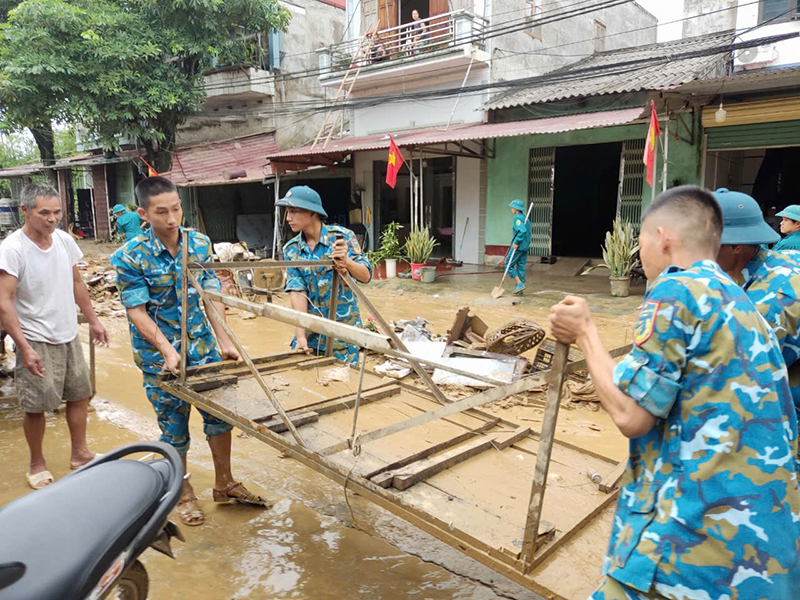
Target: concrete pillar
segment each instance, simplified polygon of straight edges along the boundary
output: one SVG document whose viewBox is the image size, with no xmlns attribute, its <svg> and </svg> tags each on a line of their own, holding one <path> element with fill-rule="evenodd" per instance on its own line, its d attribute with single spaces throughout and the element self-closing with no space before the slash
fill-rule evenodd
<svg viewBox="0 0 800 600">
<path fill-rule="evenodd" d="M 69 194 L 70 171 L 66 169 L 57 170 L 58 184 L 58 188 L 62 211 L 62 217 L 61 226 L 64 231 L 68 231 L 69 219 L 69 205 L 68 207 Z"/>
<path fill-rule="evenodd" d="M 108 196 L 106 173 L 106 165 L 94 165 L 92 168 L 92 175 L 94 187 L 93 192 L 93 204 L 95 219 L 95 238 L 99 240 L 109 240 L 111 236 L 110 233 L 110 226 Z"/>
</svg>

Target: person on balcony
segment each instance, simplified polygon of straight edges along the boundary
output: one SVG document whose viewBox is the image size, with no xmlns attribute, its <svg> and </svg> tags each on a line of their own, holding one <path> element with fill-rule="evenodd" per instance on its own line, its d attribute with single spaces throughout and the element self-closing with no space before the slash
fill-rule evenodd
<svg viewBox="0 0 800 600">
<path fill-rule="evenodd" d="M 412 11 L 412 22 L 409 28 L 411 38 L 410 43 L 410 47 L 412 51 L 418 50 L 421 44 L 422 46 L 423 41 L 430 39 L 427 26 L 421 19 L 418 11 L 416 9 Z"/>
</svg>

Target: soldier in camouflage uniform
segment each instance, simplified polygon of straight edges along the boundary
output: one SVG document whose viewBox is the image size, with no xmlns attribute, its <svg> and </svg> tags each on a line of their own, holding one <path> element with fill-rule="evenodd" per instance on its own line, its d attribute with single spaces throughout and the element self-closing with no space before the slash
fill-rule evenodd
<svg viewBox="0 0 800 600">
<path fill-rule="evenodd" d="M 602 345 L 585 299 L 570 296 L 552 309 L 550 320 L 553 334 L 562 343 L 576 342 L 585 355 L 602 403 L 623 434 L 630 438 L 630 459 L 621 487 L 602 583 L 592 596 L 593 600 L 654 599 L 691 600 L 800 599 L 800 494 L 796 473 L 797 423 L 778 341 L 745 293 L 715 264 L 722 227 L 720 207 L 709 192 L 689 185 L 663 192 L 645 212 L 640 237 L 640 255 L 650 286 L 634 330 L 634 349 L 617 365 Z"/>
<path fill-rule="evenodd" d="M 342 272 L 348 272 L 354 279 L 363 283 L 370 282 L 372 275 L 372 266 L 362 252 L 354 233 L 344 227 L 322 223 L 322 218 L 328 218 L 318 193 L 307 186 L 294 186 L 277 204 L 286 208 L 287 221 L 294 232 L 299 232 L 297 236 L 288 241 L 283 248 L 284 259 L 288 261 L 312 261 L 333 259 L 337 264 L 336 268 Z M 296 310 L 328 318 L 333 277 L 333 269 L 326 267 L 311 267 L 305 268 L 289 267 L 285 291 L 290 292 L 291 306 Z M 339 285 L 336 315 L 336 321 L 358 327 L 362 326 L 357 301 L 352 291 L 344 285 Z M 304 328 L 298 328 L 290 346 L 323 355 L 327 342 L 326 336 L 314 333 L 308 334 Z M 359 355 L 358 348 L 339 340 L 333 340 L 333 353 L 336 358 L 347 363 L 357 364 Z"/>
<path fill-rule="evenodd" d="M 169 444 L 181 455 L 186 470 L 186 455 L 190 445 L 189 426 L 190 405 L 158 387 L 157 374 L 163 370 L 177 371 L 180 362 L 182 254 L 181 202 L 174 184 L 163 177 L 151 177 L 140 182 L 136 188 L 140 216 L 151 223 L 150 230 L 133 238 L 111 256 L 111 264 L 116 270 L 121 303 L 127 308 L 135 364 L 142 370 L 146 394 L 155 411 L 162 434 L 160 440 Z M 219 361 L 223 358 L 240 359 L 239 355 L 219 322 L 206 316 L 200 305 L 199 292 L 190 284 L 187 299 L 188 367 Z M 235 481 L 230 471 L 231 425 L 199 410 L 203 420 L 203 426 L 214 460 L 216 478 L 213 496 L 215 502 L 235 501 L 265 506 L 264 500 L 252 494 L 240 483 Z M 187 477 L 178 510 L 182 523 L 192 526 L 202 524 L 205 518 Z M 209 238 L 195 231 L 188 231 L 189 262 L 207 262 L 211 254 Z M 198 281 L 205 290 L 220 290 L 220 282 L 212 271 L 198 272 Z M 217 304 L 220 314 L 224 315 L 224 305 Z"/>
<path fill-rule="evenodd" d="M 768 250 L 765 245 L 775 243 L 781 237 L 764 221 L 760 206 L 751 196 L 738 192 L 732 192 L 724 188 L 713 192 L 722 209 L 724 225 L 721 240 L 721 246 L 717 261 L 726 273 L 742 287 L 775 333 L 788 368 L 790 385 L 796 409 L 800 409 L 800 318 L 800 253 Z"/>
</svg>

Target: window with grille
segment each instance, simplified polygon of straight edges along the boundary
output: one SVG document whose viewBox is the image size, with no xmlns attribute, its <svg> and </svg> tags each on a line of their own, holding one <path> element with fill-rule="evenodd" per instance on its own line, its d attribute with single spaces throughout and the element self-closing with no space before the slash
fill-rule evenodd
<svg viewBox="0 0 800 600">
<path fill-rule="evenodd" d="M 800 17 L 800 0 L 762 0 L 759 5 L 759 23 L 787 21 Z"/>
</svg>

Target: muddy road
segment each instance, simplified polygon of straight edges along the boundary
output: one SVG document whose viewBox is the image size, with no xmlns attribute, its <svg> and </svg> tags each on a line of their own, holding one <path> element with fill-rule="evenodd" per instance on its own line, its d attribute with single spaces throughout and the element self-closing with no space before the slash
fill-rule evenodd
<svg viewBox="0 0 800 600">
<path fill-rule="evenodd" d="M 531 599 L 539 597 L 440 543 L 433 538 L 358 497 L 350 494 L 353 515 L 347 510 L 342 487 L 278 453 L 265 444 L 234 431 L 233 474 L 277 503 L 271 510 L 214 505 L 211 499 L 213 476 L 210 452 L 203 438 L 199 415 L 191 418 L 192 447 L 189 455 L 191 479 L 207 517 L 204 526 L 192 528 L 181 526 L 188 542 L 176 544 L 176 561 L 151 551 L 142 557 L 151 577 L 151 596 L 154 600 L 300 598 L 420 598 Z M 435 332 L 446 332 L 458 307 L 471 304 L 492 328 L 518 317 L 532 318 L 546 327 L 548 306 L 561 298 L 571 282 L 550 282 L 554 290 L 531 291 L 518 306 L 488 302 L 487 295 L 496 278 L 487 279 L 487 287 L 462 280 L 433 285 L 423 293 L 410 282 L 384 282 L 368 287 L 367 293 L 387 319 L 425 317 Z M 141 375 L 132 362 L 126 318 L 109 316 L 102 318 L 112 337 L 112 348 L 97 350 L 97 395 L 88 428 L 91 447 L 100 452 L 140 439 L 156 439 L 158 432 L 154 416 L 141 386 Z M 0 398 L 0 454 L 4 458 L 0 471 L 0 505 L 29 492 L 25 480 L 28 458 L 17 402 Z M 602 411 L 574 410 L 561 413 L 558 435 L 619 460 L 628 448 Z M 261 318 L 240 319 L 236 311 L 229 311 L 228 320 L 250 353 L 256 356 L 286 349 L 293 328 Z M 615 301 L 592 288 L 590 297 L 608 347 L 628 342 L 638 298 Z M 49 417 L 44 447 L 49 469 L 57 479 L 68 474 L 69 434 L 62 414 Z M 515 406 L 501 410 L 507 418 L 534 418 L 532 407 Z M 13 393 L 13 381 L 5 381 L 4 393 Z M 81 326 L 81 339 L 87 342 L 87 327 Z"/>
</svg>

